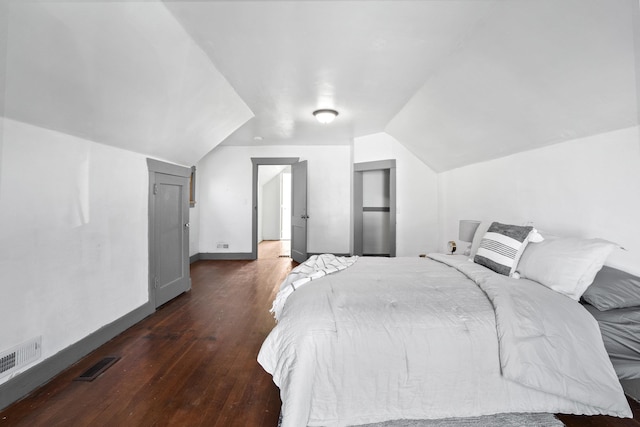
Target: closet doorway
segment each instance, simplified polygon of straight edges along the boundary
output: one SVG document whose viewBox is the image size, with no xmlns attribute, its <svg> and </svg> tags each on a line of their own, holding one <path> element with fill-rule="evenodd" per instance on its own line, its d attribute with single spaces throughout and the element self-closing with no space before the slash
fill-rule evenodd
<svg viewBox="0 0 640 427">
<path fill-rule="evenodd" d="M 380 161 L 359 163 L 354 164 L 354 255 L 396 257 L 396 167 L 395 160 L 384 160 Z"/>
<path fill-rule="evenodd" d="M 291 257 L 291 165 L 258 165 L 258 187 L 257 220 L 258 258 L 262 259 L 266 258 Z"/>
</svg>

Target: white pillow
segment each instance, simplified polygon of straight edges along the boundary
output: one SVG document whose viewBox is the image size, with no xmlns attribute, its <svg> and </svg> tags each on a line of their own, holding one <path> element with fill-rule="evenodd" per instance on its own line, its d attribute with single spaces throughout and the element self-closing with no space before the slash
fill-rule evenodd
<svg viewBox="0 0 640 427">
<path fill-rule="evenodd" d="M 521 277 L 533 280 L 553 290 L 568 296 L 577 301 L 592 283 L 595 276 L 602 267 L 608 256 L 618 245 L 602 239 L 554 238 L 547 238 L 541 243 L 530 243 L 526 248 L 516 268 Z"/>
</svg>

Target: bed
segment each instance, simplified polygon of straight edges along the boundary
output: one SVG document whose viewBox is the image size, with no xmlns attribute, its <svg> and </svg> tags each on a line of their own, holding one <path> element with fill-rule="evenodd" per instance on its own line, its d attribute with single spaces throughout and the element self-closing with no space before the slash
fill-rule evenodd
<svg viewBox="0 0 640 427">
<path fill-rule="evenodd" d="M 589 313 L 597 320 L 602 334 L 605 347 L 620 380 L 640 380 L 640 277 L 631 274 L 615 268 L 604 266 L 595 277 L 593 283 L 582 296 L 582 302 Z"/>
<path fill-rule="evenodd" d="M 400 419 L 426 419 L 473 416 L 510 412 L 539 412 L 633 416 L 607 353 L 596 320 L 577 300 L 529 278 L 539 267 L 539 257 L 526 257 L 522 247 L 507 266 L 507 275 L 464 256 L 433 254 L 425 258 L 343 258 L 326 255 L 315 257 L 296 268 L 283 284 L 274 305 L 278 322 L 263 344 L 257 359 L 280 389 L 282 402 L 282 426 L 346 426 Z M 480 244 L 473 259 L 477 261 L 482 257 L 484 244 Z M 525 267 L 521 275 L 516 269 L 521 260 Z M 485 231 L 480 240 L 484 241 L 490 231 Z"/>
</svg>

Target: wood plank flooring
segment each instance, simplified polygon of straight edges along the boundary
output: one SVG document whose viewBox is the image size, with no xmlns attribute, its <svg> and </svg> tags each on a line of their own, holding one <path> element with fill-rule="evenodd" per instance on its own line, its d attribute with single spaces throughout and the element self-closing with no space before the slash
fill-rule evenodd
<svg viewBox="0 0 640 427">
<path fill-rule="evenodd" d="M 198 261 L 191 266 L 192 290 L 161 307 L 158 311 L 100 348 L 24 399 L 0 412 L 0 426 L 211 426 L 276 427 L 280 406 L 279 392 L 271 378 L 256 362 L 256 356 L 262 342 L 275 323 L 268 311 L 277 287 L 293 265 L 291 259 L 280 257 L 280 242 L 266 242 L 259 247 L 259 259 L 255 261 Z M 609 417 L 583 417 L 560 415 L 561 420 L 569 427 L 640 427 L 640 406 L 633 401 L 634 419 L 625 420 Z M 93 382 L 72 381 L 105 356 L 121 356 L 120 360 Z"/>
</svg>

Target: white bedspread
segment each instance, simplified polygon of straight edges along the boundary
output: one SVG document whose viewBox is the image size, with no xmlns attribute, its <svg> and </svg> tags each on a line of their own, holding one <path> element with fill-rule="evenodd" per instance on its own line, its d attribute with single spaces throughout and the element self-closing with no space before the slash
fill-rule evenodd
<svg viewBox="0 0 640 427">
<path fill-rule="evenodd" d="M 341 257 L 330 254 L 312 255 L 308 260 L 294 268 L 287 276 L 281 285 L 270 311 L 278 321 L 283 308 L 289 296 L 300 287 L 316 279 L 345 269 L 357 261 L 358 256 L 346 257 Z"/>
<path fill-rule="evenodd" d="M 415 419 L 470 416 L 504 412 L 551 412 L 632 416 L 605 350 L 595 321 L 579 304 L 533 282 L 506 278 L 458 257 L 440 255 L 439 260 L 414 258 L 360 258 L 357 263 L 341 272 L 319 278 L 292 293 L 284 306 L 280 320 L 263 344 L 258 359 L 281 389 L 283 426 L 345 426 L 395 419 Z"/>
</svg>

